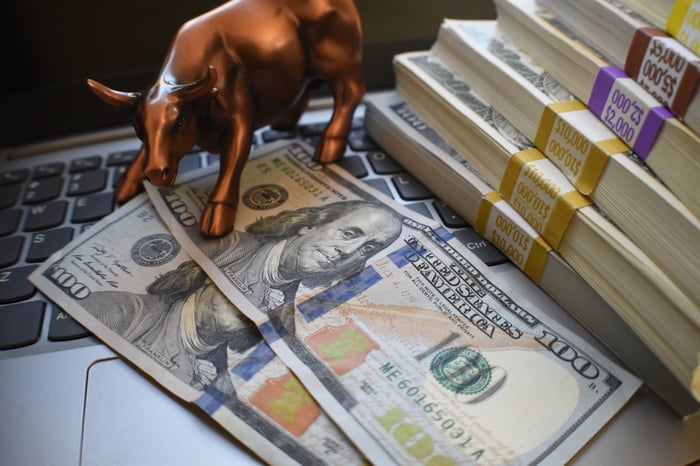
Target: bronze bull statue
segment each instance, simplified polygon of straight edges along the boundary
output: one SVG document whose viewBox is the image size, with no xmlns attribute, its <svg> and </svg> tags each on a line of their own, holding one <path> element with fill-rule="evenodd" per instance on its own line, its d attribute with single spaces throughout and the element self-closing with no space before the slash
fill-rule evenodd
<svg viewBox="0 0 700 466">
<path fill-rule="evenodd" d="M 116 91 L 90 79 L 87 83 L 97 96 L 114 106 L 134 110 L 133 126 L 143 143 L 136 157 L 116 187 L 116 199 L 122 203 L 143 190 L 142 181 L 147 179 L 156 186 L 167 187 L 173 184 L 177 174 L 179 160 L 197 144 L 207 151 L 220 154 L 220 173 L 201 218 L 200 228 L 203 235 L 214 237 L 225 235 L 232 230 L 237 208 L 241 172 L 248 158 L 254 130 L 269 124 L 275 129 L 288 129 L 296 125 L 308 102 L 311 84 L 322 78 L 326 81 L 334 99 L 333 113 L 316 149 L 314 159 L 322 164 L 339 160 L 343 155 L 355 108 L 364 94 L 365 86 L 361 67 L 362 35 L 360 20 L 353 0 L 233 0 L 185 23 L 177 32 L 155 84 L 144 93 Z"/>
</svg>

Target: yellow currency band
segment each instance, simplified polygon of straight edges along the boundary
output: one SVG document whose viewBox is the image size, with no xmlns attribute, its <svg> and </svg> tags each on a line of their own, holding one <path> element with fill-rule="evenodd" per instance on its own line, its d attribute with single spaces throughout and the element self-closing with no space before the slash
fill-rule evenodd
<svg viewBox="0 0 700 466">
<path fill-rule="evenodd" d="M 591 141 L 586 138 L 588 145 L 587 151 L 581 155 L 582 161 L 579 175 L 574 179 L 570 179 L 579 193 L 589 196 L 595 190 L 605 168 L 610 155 L 617 153 L 630 151 L 629 147 L 620 138 L 614 138 L 598 141 Z M 546 106 L 543 111 L 534 141 L 535 145 L 559 167 L 560 163 L 554 156 L 548 154 L 548 149 L 557 118 L 566 126 L 585 137 L 581 131 L 571 126 L 569 122 L 558 116 L 564 113 L 584 110 L 589 111 L 588 106 L 577 100 L 552 103 Z"/>
<path fill-rule="evenodd" d="M 518 211 L 533 228 L 541 234 L 547 243 L 557 250 L 563 236 L 577 210 L 591 204 L 590 199 L 575 190 L 572 185 L 566 186 L 558 186 L 552 178 L 540 178 L 550 185 L 554 184 L 557 188 L 561 188 L 555 198 L 551 207 L 541 225 L 534 224 L 532 220 L 527 213 L 520 210 L 517 205 L 527 205 L 531 202 L 524 198 L 522 203 L 521 198 L 515 189 L 521 179 L 527 178 L 523 173 L 528 164 L 541 160 L 547 160 L 553 170 L 558 170 L 539 150 L 534 148 L 519 152 L 513 155 L 509 161 L 500 186 L 499 191 L 506 201 Z"/>
<path fill-rule="evenodd" d="M 676 0 L 674 3 L 666 24 L 666 31 L 683 45 L 696 54 L 700 54 L 700 43 L 697 39 L 697 35 L 700 31 L 700 26 L 697 19 L 700 12 L 700 1 L 696 0 Z M 693 14 L 689 18 L 689 12 L 692 8 Z M 690 33 L 689 30 L 694 30 L 696 33 Z"/>
<path fill-rule="evenodd" d="M 686 16 L 692 0 L 676 0 L 673 5 L 672 9 L 667 20 L 666 27 L 666 31 L 673 36 L 676 37 L 682 26 Z"/>
<path fill-rule="evenodd" d="M 511 256 L 512 251 L 497 244 L 495 245 L 507 256 L 531 279 L 536 283 L 539 284 L 544 267 L 549 254 L 553 248 L 542 237 L 538 235 L 533 240 L 532 244 L 527 251 L 524 260 L 520 261 L 516 258 Z M 495 204 L 499 202 L 505 202 L 500 193 L 493 191 L 484 195 L 481 200 L 475 225 L 476 231 L 490 241 L 491 234 L 487 230 L 490 218 Z M 518 225 L 516 219 L 508 218 L 512 223 Z"/>
<path fill-rule="evenodd" d="M 545 156 L 537 149 L 533 148 L 518 152 L 512 155 L 508 163 L 502 179 L 499 191 L 506 200 L 512 199 L 513 189 L 523 167 L 528 163 L 545 158 Z"/>
</svg>

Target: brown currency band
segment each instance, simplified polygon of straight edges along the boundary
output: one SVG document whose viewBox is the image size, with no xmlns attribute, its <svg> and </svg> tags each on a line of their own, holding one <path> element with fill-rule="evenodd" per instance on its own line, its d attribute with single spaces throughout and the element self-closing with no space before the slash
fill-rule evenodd
<svg viewBox="0 0 700 466">
<path fill-rule="evenodd" d="M 640 83 L 639 77 L 648 46 L 652 39 L 656 37 L 669 38 L 674 38 L 661 29 L 652 27 L 643 27 L 636 30 L 629 48 L 624 68 L 625 72 L 636 81 Z M 678 117 L 682 119 L 686 112 L 690 101 L 693 97 L 700 81 L 700 62 L 688 62 L 688 65 L 679 82 L 677 90 L 669 108 Z"/>
</svg>

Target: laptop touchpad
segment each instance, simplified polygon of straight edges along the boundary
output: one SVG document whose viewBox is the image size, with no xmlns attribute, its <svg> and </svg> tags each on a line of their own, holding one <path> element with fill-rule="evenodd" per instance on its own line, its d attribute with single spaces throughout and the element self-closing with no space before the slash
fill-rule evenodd
<svg viewBox="0 0 700 466">
<path fill-rule="evenodd" d="M 120 359 L 111 359 L 95 363 L 88 371 L 82 449 L 82 465 L 116 465 L 153 464 L 184 465 L 205 464 L 209 466 L 226 464 L 231 465 L 261 464 L 236 440 L 203 414 L 190 409 L 167 394 L 153 382 L 147 379 Z"/>
</svg>

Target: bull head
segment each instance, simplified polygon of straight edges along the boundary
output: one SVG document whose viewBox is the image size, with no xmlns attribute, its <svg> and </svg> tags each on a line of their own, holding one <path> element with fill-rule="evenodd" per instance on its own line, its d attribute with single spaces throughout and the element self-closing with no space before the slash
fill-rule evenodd
<svg viewBox="0 0 700 466">
<path fill-rule="evenodd" d="M 114 107 L 134 111 L 133 125 L 138 136 L 144 144 L 145 156 L 143 174 L 156 186 L 171 186 L 175 180 L 180 159 L 194 147 L 199 133 L 197 114 L 197 107 L 204 99 L 215 96 L 219 91 L 215 86 L 217 79 L 216 70 L 210 66 L 205 76 L 193 82 L 185 84 L 173 84 L 162 81 L 155 84 L 146 94 L 113 90 L 89 78 L 87 84 L 98 97 Z"/>
</svg>

